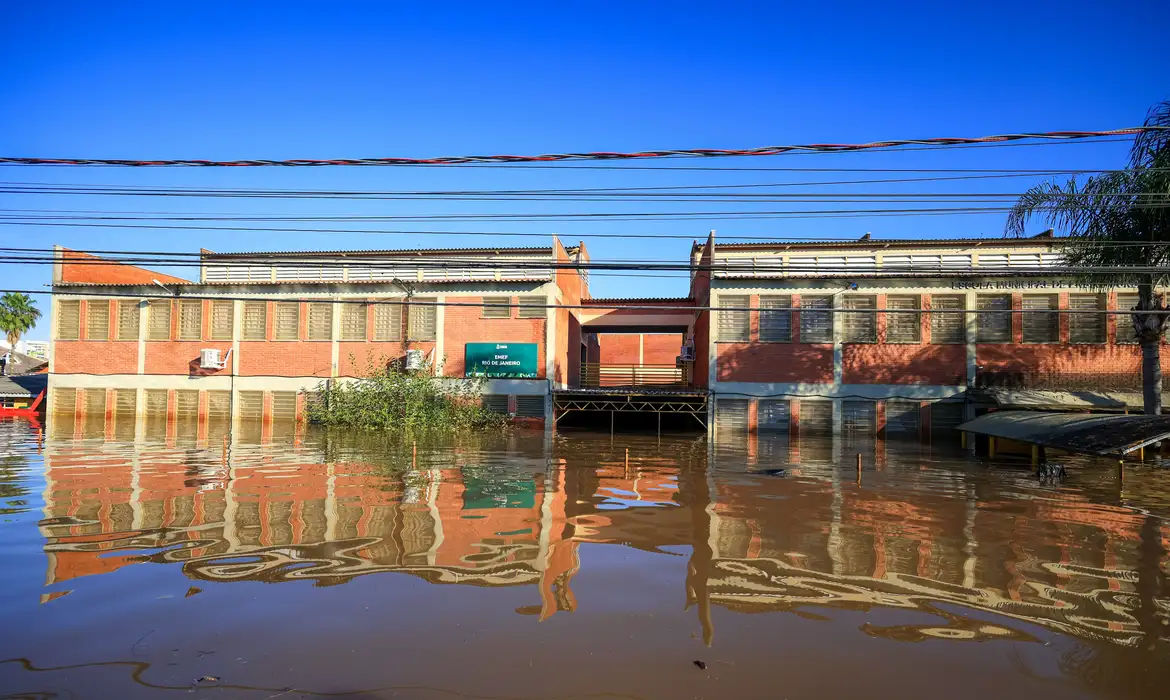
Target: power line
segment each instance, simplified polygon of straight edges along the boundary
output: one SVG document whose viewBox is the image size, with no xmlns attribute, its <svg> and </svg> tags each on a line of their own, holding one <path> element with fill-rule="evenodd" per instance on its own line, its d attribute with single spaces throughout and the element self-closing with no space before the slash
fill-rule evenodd
<svg viewBox="0 0 1170 700">
<path fill-rule="evenodd" d="M 312 303 L 324 301 L 337 304 L 480 308 L 533 308 L 583 310 L 621 309 L 647 311 L 743 311 L 794 312 L 832 314 L 845 313 L 874 314 L 878 313 L 911 314 L 935 313 L 944 314 L 1054 314 L 1059 315 L 1096 314 L 1134 315 L 1139 314 L 1170 315 L 1170 310 L 1138 310 L 1004 309 L 923 310 L 919 309 L 852 309 L 848 308 L 814 309 L 796 307 L 715 306 L 664 304 L 627 304 L 604 302 L 581 304 L 466 302 L 440 301 L 417 297 L 394 299 L 336 299 L 335 298 L 309 297 L 280 297 L 280 302 Z M 101 297 L 143 300 L 191 300 L 272 302 L 272 297 L 249 297 L 230 295 L 208 295 L 202 294 L 180 295 L 140 294 L 112 292 L 102 292 Z M 55 296 L 96 296 L 91 292 L 78 291 L 56 288 L 51 292 L 23 289 L 0 289 L 0 293 L 41 294 L 50 293 Z"/>
<path fill-rule="evenodd" d="M 1150 265 L 1111 265 L 1085 266 L 1049 265 L 1015 266 L 1000 268 L 968 269 L 890 267 L 881 269 L 796 261 L 757 262 L 748 269 L 725 264 L 695 264 L 688 262 L 613 262 L 494 259 L 447 259 L 404 257 L 369 258 L 364 262 L 356 258 L 302 259 L 263 255 L 243 255 L 230 258 L 194 259 L 168 259 L 142 252 L 139 257 L 107 258 L 74 258 L 52 255 L 0 255 L 0 264 L 41 265 L 67 264 L 81 266 L 109 266 L 113 263 L 157 264 L 172 267 L 254 267 L 260 265 L 292 269 L 338 269 L 346 267 L 377 266 L 427 270 L 506 269 L 548 271 L 556 270 L 661 271 L 794 274 L 811 273 L 821 276 L 897 276 L 916 277 L 944 275 L 962 277 L 994 276 L 998 274 L 1023 275 L 1105 275 L 1147 273 L 1170 274 L 1170 268 Z M 339 280 L 318 280 L 318 282 L 344 282 Z M 422 279 L 423 283 L 446 281 Z"/>
<path fill-rule="evenodd" d="M 769 146 L 743 149 L 678 149 L 629 152 L 601 152 L 555 153 L 535 155 L 472 155 L 419 158 L 396 157 L 325 159 L 287 159 L 283 160 L 255 159 L 221 161 L 197 159 L 165 159 L 151 160 L 20 157 L 0 157 L 0 164 L 29 165 L 67 165 L 78 166 L 99 165 L 137 167 L 177 166 L 182 167 L 305 167 L 415 165 L 457 165 L 483 163 L 512 164 L 598 160 L 603 161 L 685 157 L 691 156 L 704 158 L 748 156 L 770 156 L 801 152 L 836 153 L 891 149 L 906 146 L 946 147 L 1038 140 L 1067 141 L 1114 136 L 1132 136 L 1170 129 L 1165 127 L 1147 125 L 1143 126 L 1101 131 L 1070 131 L 1026 132 L 978 137 L 941 137 L 891 140 L 849 144 L 805 144 Z"/>
<path fill-rule="evenodd" d="M 541 188 L 537 189 L 397 191 L 326 190 L 163 187 L 144 185 L 98 185 L 28 182 L 0 182 L 0 194 L 77 194 L 91 196 L 225 197 L 232 198 L 361 199 L 374 199 L 407 196 L 481 196 L 512 195 L 535 196 L 572 194 L 583 195 L 718 189 L 754 189 L 867 184 L 893 184 L 1018 178 L 1049 175 L 1129 172 L 1125 170 L 1049 170 L 1018 171 L 970 171 L 982 173 L 941 177 L 856 179 L 852 180 L 655 186 L 579 188 Z M 948 171 L 922 171 L 927 172 L 952 172 Z M 830 171 L 836 169 L 816 169 Z"/>
<path fill-rule="evenodd" d="M 347 221 L 375 223 L 440 221 L 455 222 L 495 221 L 512 223 L 531 221 L 574 221 L 600 219 L 612 221 L 685 220 L 703 219 L 710 220 L 820 218 L 883 216 L 907 216 L 922 215 L 1004 213 L 1012 211 L 1013 207 L 1004 206 L 968 207 L 796 210 L 614 212 L 489 213 L 413 214 L 389 216 L 258 217 L 240 216 L 221 218 L 198 216 L 155 217 L 130 215 L 120 216 L 88 216 L 56 217 L 14 216 L 0 219 L 0 225 L 79 225 L 102 226 L 98 224 L 75 222 L 109 221 L 276 221 L 321 222 L 332 221 Z M 311 233 L 322 231 L 369 233 L 369 230 L 291 229 Z M 1170 203 L 1154 202 L 1140 205 L 1144 209 L 1170 208 Z M 237 227 L 192 227 L 210 230 L 250 230 Z M 142 228 L 134 225 L 113 224 L 114 227 Z M 147 228 L 174 228 L 170 226 L 150 226 Z M 975 204 L 990 202 L 971 202 Z"/>
</svg>

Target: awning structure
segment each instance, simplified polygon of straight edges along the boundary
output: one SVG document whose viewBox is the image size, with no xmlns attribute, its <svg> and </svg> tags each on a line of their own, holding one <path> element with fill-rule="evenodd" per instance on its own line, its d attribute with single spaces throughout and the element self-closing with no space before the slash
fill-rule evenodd
<svg viewBox="0 0 1170 700">
<path fill-rule="evenodd" d="M 1083 454 L 1101 456 L 1109 455 L 1122 456 L 1154 443 L 1170 439 L 1170 416 L 1122 415 L 1093 415 L 1024 411 L 996 411 L 963 423 L 957 429 L 964 432 L 1006 439 Z"/>
<path fill-rule="evenodd" d="M 1143 405 L 1143 397 L 1140 392 L 1072 390 L 1061 391 L 1049 390 L 991 388 L 977 388 L 968 390 L 968 396 L 977 403 L 991 403 L 1003 409 L 1040 410 L 1058 410 L 1081 409 L 1112 411 L 1135 411 L 1140 413 Z M 1170 394 L 1164 394 L 1164 402 L 1170 405 Z"/>
</svg>

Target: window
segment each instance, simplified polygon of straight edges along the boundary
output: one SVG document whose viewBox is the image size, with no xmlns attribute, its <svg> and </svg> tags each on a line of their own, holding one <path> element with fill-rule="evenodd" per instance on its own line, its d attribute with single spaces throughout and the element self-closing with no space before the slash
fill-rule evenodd
<svg viewBox="0 0 1170 700">
<path fill-rule="evenodd" d="M 1069 310 L 1073 312 L 1069 314 L 1069 342 L 1076 344 L 1095 344 L 1104 343 L 1106 338 L 1105 313 L 1074 313 L 1088 311 L 1105 311 L 1105 300 L 1102 295 L 1092 294 L 1069 294 Z M 1129 321 L 1129 316 L 1118 316 L 1119 320 Z"/>
<path fill-rule="evenodd" d="M 749 402 L 745 399 L 721 399 L 717 400 L 715 413 L 716 429 L 719 435 L 734 436 L 744 434 L 748 431 L 749 423 Z"/>
<path fill-rule="evenodd" d="M 520 417 L 535 418 L 545 418 L 545 400 L 543 396 L 517 396 L 516 401 L 516 415 Z"/>
<path fill-rule="evenodd" d="M 481 398 L 481 404 L 484 409 L 493 413 L 508 414 L 509 399 L 508 395 L 483 395 Z"/>
<path fill-rule="evenodd" d="M 157 416 L 165 416 L 168 412 L 168 391 L 165 389 L 145 389 L 144 394 L 145 411 L 148 415 Z"/>
<path fill-rule="evenodd" d="M 920 298 L 916 295 L 889 295 L 887 299 L 886 307 L 894 313 L 886 313 L 886 343 L 921 343 L 921 327 Z"/>
<path fill-rule="evenodd" d="M 791 311 L 792 300 L 791 296 L 760 296 L 759 329 L 759 341 L 764 342 L 791 342 L 792 336 Z"/>
<path fill-rule="evenodd" d="M 212 421 L 223 421 L 228 419 L 230 415 L 230 407 L 231 395 L 230 391 L 216 391 L 207 391 L 207 418 Z"/>
<path fill-rule="evenodd" d="M 240 418 L 248 420 L 260 420 L 263 416 L 263 392 L 259 391 L 239 391 L 237 397 L 237 410 Z"/>
<path fill-rule="evenodd" d="M 833 327 L 832 306 L 832 297 L 828 296 L 819 297 L 813 296 L 806 296 L 801 298 L 800 327 L 800 342 L 805 343 L 833 343 Z"/>
<path fill-rule="evenodd" d="M 119 301 L 117 305 L 118 313 L 117 340 L 137 340 L 139 337 L 140 307 L 140 302 L 136 300 L 129 301 Z"/>
<path fill-rule="evenodd" d="M 1135 344 L 1139 341 L 1133 327 L 1133 314 L 1116 314 L 1116 343 Z M 1117 294 L 1117 311 L 1132 311 L 1138 306 L 1139 298 L 1138 294 Z"/>
<path fill-rule="evenodd" d="M 199 400 L 199 390 L 175 390 L 175 397 L 176 417 L 180 420 L 194 420 L 198 419 Z"/>
<path fill-rule="evenodd" d="M 275 325 L 274 340 L 299 340 L 299 324 L 300 304 L 296 302 L 276 302 L 275 307 Z"/>
<path fill-rule="evenodd" d="M 365 341 L 367 336 L 368 305 L 364 303 L 346 303 L 341 306 L 341 326 L 340 331 L 342 341 Z"/>
<path fill-rule="evenodd" d="M 108 300 L 88 300 L 86 311 L 86 338 L 90 340 L 108 340 L 110 325 L 110 306 Z"/>
<path fill-rule="evenodd" d="M 843 331 L 842 341 L 849 343 L 873 343 L 877 340 L 876 317 L 876 298 L 872 296 L 865 296 L 851 295 L 844 298 L 842 308 L 853 310 L 844 314 L 842 319 Z"/>
<path fill-rule="evenodd" d="M 408 308 L 408 339 L 412 341 L 435 341 L 437 336 L 437 319 L 436 315 L 437 309 L 432 300 L 419 299 L 416 303 L 410 304 Z"/>
<path fill-rule="evenodd" d="M 216 300 L 211 302 L 211 317 L 210 340 L 231 340 L 233 336 L 234 314 L 234 301 L 227 301 Z"/>
<path fill-rule="evenodd" d="M 1022 299 L 1022 338 L 1024 343 L 1054 343 L 1059 341 L 1059 318 L 1057 313 L 1048 313 L 1054 311 L 1058 308 L 1058 295 L 1024 295 Z"/>
<path fill-rule="evenodd" d="M 546 309 L 547 299 L 543 296 L 521 296 L 519 299 L 519 318 L 533 318 L 542 319 L 546 318 Z"/>
<path fill-rule="evenodd" d="M 261 301 L 249 301 L 243 303 L 242 340 L 265 340 L 267 329 L 267 302 Z"/>
<path fill-rule="evenodd" d="M 380 304 L 375 306 L 374 321 L 374 341 L 402 341 L 402 306 L 395 304 Z"/>
<path fill-rule="evenodd" d="M 80 300 L 58 300 L 57 305 L 57 338 L 61 340 L 78 340 L 80 336 Z"/>
<path fill-rule="evenodd" d="M 202 322 L 202 301 L 194 300 L 179 301 L 179 319 L 178 340 L 201 340 Z"/>
<path fill-rule="evenodd" d="M 163 341 L 171 339 L 171 319 L 172 305 L 169 300 L 155 300 L 148 303 L 148 318 L 147 339 Z"/>
<path fill-rule="evenodd" d="M 314 302 L 308 304 L 308 340 L 331 340 L 332 334 L 333 303 L 329 302 Z"/>
<path fill-rule="evenodd" d="M 1011 297 L 1007 295 L 980 295 L 977 299 L 977 310 L 983 313 L 977 314 L 977 342 L 984 343 L 1008 343 L 1012 342 L 1011 303 Z"/>
<path fill-rule="evenodd" d="M 931 298 L 931 308 L 930 319 L 932 344 L 966 344 L 965 298 L 957 295 L 951 296 L 936 295 Z"/>
<path fill-rule="evenodd" d="M 717 340 L 723 342 L 748 342 L 750 338 L 750 311 L 720 310 L 718 314 L 718 328 Z M 719 301 L 719 308 L 747 308 L 750 303 L 750 296 L 720 296 Z"/>
<path fill-rule="evenodd" d="M 890 435 L 918 435 L 920 428 L 920 419 L 921 409 L 918 403 L 906 401 L 885 401 L 886 421 L 886 432 Z"/>
<path fill-rule="evenodd" d="M 54 387 L 52 390 L 52 407 L 54 413 L 67 413 L 71 414 L 76 412 L 77 389 L 73 388 L 62 388 Z"/>
<path fill-rule="evenodd" d="M 273 420 L 293 421 L 296 417 L 297 391 L 274 391 L 272 394 L 272 416 Z"/>
<path fill-rule="evenodd" d="M 762 432 L 788 432 L 790 420 L 790 403 L 786 400 L 760 400 L 758 404 L 757 421 L 757 431 Z"/>
<path fill-rule="evenodd" d="M 512 302 L 510 297 L 483 297 L 484 305 L 482 311 L 482 318 L 511 318 L 511 309 L 508 305 Z"/>
</svg>

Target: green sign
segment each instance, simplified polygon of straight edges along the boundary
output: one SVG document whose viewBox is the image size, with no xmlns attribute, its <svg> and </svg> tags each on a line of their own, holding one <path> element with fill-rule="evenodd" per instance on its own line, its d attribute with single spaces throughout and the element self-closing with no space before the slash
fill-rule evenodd
<svg viewBox="0 0 1170 700">
<path fill-rule="evenodd" d="M 537 378 L 537 343 L 467 343 L 465 347 L 465 376 L 503 377 L 508 378 Z"/>
</svg>

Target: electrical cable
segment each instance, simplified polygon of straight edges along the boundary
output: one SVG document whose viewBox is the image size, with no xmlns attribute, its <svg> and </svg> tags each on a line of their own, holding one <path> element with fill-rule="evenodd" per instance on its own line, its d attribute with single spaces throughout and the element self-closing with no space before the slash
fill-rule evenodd
<svg viewBox="0 0 1170 700">
<path fill-rule="evenodd" d="M 1024 132 L 978 137 L 942 137 L 888 140 L 848 144 L 806 144 L 780 145 L 741 149 L 678 149 L 629 152 L 601 152 L 555 153 L 535 155 L 471 155 L 422 158 L 392 157 L 325 159 L 251 159 L 222 161 L 199 159 L 157 159 L 153 160 L 17 157 L 0 157 L 0 164 L 27 165 L 63 165 L 80 166 L 97 165 L 139 167 L 177 166 L 184 167 L 269 167 L 377 166 L 396 165 L 457 165 L 481 163 L 514 164 L 595 160 L 634 160 L 691 156 L 704 158 L 748 156 L 770 156 L 801 152 L 836 153 L 893 149 L 904 146 L 947 147 L 970 145 L 997 144 L 1026 140 L 1069 141 L 1114 136 L 1132 136 L 1166 130 L 1170 127 L 1146 125 L 1119 129 L 1095 131 L 1070 131 Z"/>
<path fill-rule="evenodd" d="M 1170 315 L 1170 309 L 1151 310 L 1007 309 L 972 309 L 954 310 L 886 309 L 882 310 L 841 308 L 817 309 L 789 307 L 718 306 L 663 304 L 625 304 L 606 301 L 590 304 L 557 304 L 436 301 L 425 297 L 373 299 L 338 299 L 331 297 L 283 297 L 274 300 L 271 296 L 249 297 L 231 295 L 183 294 L 135 294 L 127 292 L 104 291 L 99 295 L 93 292 L 55 288 L 51 291 L 20 289 L 0 289 L 0 293 L 41 294 L 145 300 L 158 300 L 179 301 L 186 300 L 319 303 L 370 305 L 473 308 L 541 308 L 557 310 L 598 310 L 681 311 L 800 312 L 808 314 L 891 314 L 920 314 L 924 313 L 993 315 L 1022 314 L 1088 315 L 1097 314 L 1132 315 L 1143 314 Z"/>
<path fill-rule="evenodd" d="M 172 187 L 161 187 L 145 185 L 87 185 L 83 184 L 0 182 L 0 194 L 66 194 L 134 196 L 201 197 L 238 197 L 326 199 L 373 199 L 396 196 L 459 196 L 524 195 L 599 194 L 713 189 L 738 189 L 825 186 L 841 186 L 859 184 L 895 184 L 996 179 L 1009 179 L 1047 175 L 1130 172 L 1126 170 L 1044 170 L 1009 172 L 990 171 L 986 173 L 942 177 L 900 178 L 876 178 L 856 180 L 655 186 L 540 189 L 401 191 L 314 190 Z M 1150 169 L 1157 172 L 1170 169 Z"/>
</svg>

